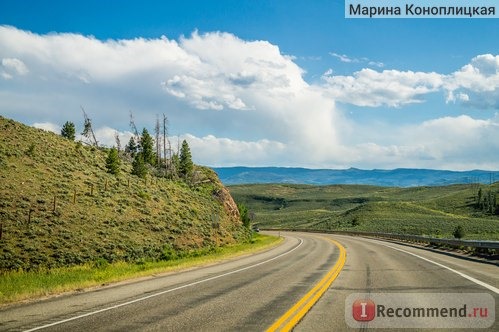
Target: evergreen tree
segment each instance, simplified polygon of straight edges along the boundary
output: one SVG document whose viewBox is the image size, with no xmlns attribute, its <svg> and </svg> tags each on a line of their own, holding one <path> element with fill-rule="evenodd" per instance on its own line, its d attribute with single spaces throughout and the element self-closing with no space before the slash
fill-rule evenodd
<svg viewBox="0 0 499 332">
<path fill-rule="evenodd" d="M 140 139 L 141 154 L 142 152 L 144 162 L 153 165 L 155 164 L 155 160 L 154 149 L 153 139 L 149 133 L 148 132 L 146 128 L 144 128 L 142 134 L 141 141 Z"/>
<path fill-rule="evenodd" d="M 178 154 L 174 153 L 172 156 L 170 164 L 171 177 L 175 178 L 179 176 L 178 172 L 180 168 L 180 160 Z"/>
<path fill-rule="evenodd" d="M 129 154 L 134 158 L 138 150 L 138 147 L 133 136 L 132 136 L 129 141 L 125 148 L 125 152 Z"/>
<path fill-rule="evenodd" d="M 481 209 L 482 207 L 482 190 L 483 189 L 479 188 L 477 196 L 477 208 Z"/>
<path fill-rule="evenodd" d="M 240 218 L 242 222 L 245 227 L 250 228 L 251 224 L 251 220 L 250 219 L 248 210 L 246 206 L 242 204 L 238 204 L 237 206 L 240 214 Z"/>
<path fill-rule="evenodd" d="M 488 195 L 488 203 L 487 212 L 491 214 L 493 214 L 495 211 L 495 194 L 494 196 L 491 190 L 489 190 Z"/>
<path fill-rule="evenodd" d="M 106 166 L 107 172 L 115 175 L 119 174 L 120 165 L 120 161 L 118 151 L 117 149 L 113 147 L 109 150 L 108 155 L 106 161 Z"/>
<path fill-rule="evenodd" d="M 455 229 L 453 233 L 454 238 L 459 239 L 463 238 L 465 234 L 464 228 L 460 225 L 458 225 Z"/>
<path fill-rule="evenodd" d="M 76 131 L 74 123 L 72 122 L 67 121 L 63 126 L 61 132 L 61 136 L 70 140 L 74 141 L 75 139 L 75 135 Z"/>
<path fill-rule="evenodd" d="M 186 140 L 183 140 L 181 148 L 180 155 L 179 168 L 181 176 L 185 178 L 187 178 L 192 174 L 193 166 L 192 158 L 189 146 Z"/>
<path fill-rule="evenodd" d="M 144 162 L 143 156 L 142 153 L 137 153 L 135 156 L 134 160 L 132 163 L 132 174 L 137 176 L 141 178 L 145 178 L 147 174 L 147 168 Z"/>
</svg>

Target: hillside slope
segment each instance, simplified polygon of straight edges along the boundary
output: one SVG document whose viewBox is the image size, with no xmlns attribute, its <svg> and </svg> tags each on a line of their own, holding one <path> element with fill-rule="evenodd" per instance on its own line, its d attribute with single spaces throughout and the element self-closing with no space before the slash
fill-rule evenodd
<svg viewBox="0 0 499 332">
<path fill-rule="evenodd" d="M 237 242 L 248 238 L 248 230 L 242 226 L 236 205 L 213 171 L 207 168 L 195 167 L 202 183 L 193 189 L 182 182 L 153 177 L 144 180 L 130 174 L 131 164 L 123 161 L 118 177 L 107 173 L 105 165 L 106 151 L 67 140 L 55 134 L 37 129 L 0 117 L 0 270 L 46 268 L 91 262 L 138 261 L 152 259 L 168 259 L 180 251 L 204 249 Z"/>
<path fill-rule="evenodd" d="M 477 208 L 475 202 L 479 188 L 477 185 L 457 185 L 437 187 L 418 187 L 406 188 L 357 185 L 343 185 L 321 186 L 282 184 L 231 185 L 229 188 L 236 202 L 245 204 L 256 216 L 255 221 L 260 227 L 283 228 L 306 228 L 326 230 L 342 230 L 398 233 L 452 238 L 454 229 L 460 224 L 465 230 L 465 238 L 499 240 L 499 215 L 487 213 Z M 495 193 L 495 197 L 499 197 L 499 181 L 492 185 L 480 185 L 482 193 Z"/>
</svg>

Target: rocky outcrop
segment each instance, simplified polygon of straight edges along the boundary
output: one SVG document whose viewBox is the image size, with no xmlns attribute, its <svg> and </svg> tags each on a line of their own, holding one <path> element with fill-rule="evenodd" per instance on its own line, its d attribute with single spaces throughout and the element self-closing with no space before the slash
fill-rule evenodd
<svg viewBox="0 0 499 332">
<path fill-rule="evenodd" d="M 225 211 L 227 216 L 229 216 L 231 220 L 236 224 L 241 224 L 240 216 L 239 211 L 237 205 L 230 194 L 227 188 L 222 187 L 214 192 L 214 195 L 218 201 L 220 201 Z"/>
</svg>

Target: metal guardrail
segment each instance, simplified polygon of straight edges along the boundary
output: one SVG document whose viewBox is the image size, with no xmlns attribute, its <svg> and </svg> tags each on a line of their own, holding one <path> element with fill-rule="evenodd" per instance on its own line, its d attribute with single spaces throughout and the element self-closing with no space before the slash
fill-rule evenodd
<svg viewBox="0 0 499 332">
<path fill-rule="evenodd" d="M 262 230 L 277 231 L 293 231 L 317 233 L 337 234 L 361 236 L 374 237 L 407 241 L 422 243 L 439 244 L 447 245 L 453 247 L 464 247 L 475 248 L 492 249 L 499 250 L 499 241 L 468 240 L 435 238 L 423 236 L 387 233 L 367 232 L 349 231 L 337 231 L 325 230 L 303 229 L 276 229 L 262 228 Z"/>
</svg>

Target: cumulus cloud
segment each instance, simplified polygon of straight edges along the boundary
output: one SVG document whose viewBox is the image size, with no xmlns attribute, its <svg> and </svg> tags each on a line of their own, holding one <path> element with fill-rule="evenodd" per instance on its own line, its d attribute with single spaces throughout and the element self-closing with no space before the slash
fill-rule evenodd
<svg viewBox="0 0 499 332">
<path fill-rule="evenodd" d="M 265 41 L 244 41 L 229 33 L 212 33 L 201 35 L 195 33 L 189 38 L 182 38 L 179 45 L 193 57 L 201 62 L 182 69 L 185 74 L 181 75 L 176 75 L 163 82 L 164 89 L 173 96 L 184 99 L 195 108 L 217 110 L 229 109 L 236 110 L 249 110 L 255 107 L 252 103 L 257 94 L 273 94 L 292 93 L 308 86 L 302 79 L 303 70 L 294 63 L 291 58 L 282 55 L 277 47 Z"/>
<path fill-rule="evenodd" d="M 334 75 L 332 70 L 326 71 L 322 76 L 324 87 L 333 99 L 341 102 L 358 106 L 373 107 L 387 106 L 392 107 L 400 107 L 404 105 L 424 102 L 427 94 L 437 92 L 446 92 L 446 102 L 457 102 L 477 108 L 488 108 L 499 109 L 499 55 L 484 54 L 477 56 L 459 70 L 447 75 L 431 72 L 420 72 L 389 70 L 377 71 L 365 68 L 349 76 Z M 344 62 L 358 62 L 360 60 L 333 53 L 331 54 Z"/>
<path fill-rule="evenodd" d="M 472 59 L 470 64 L 463 66 L 460 70 L 455 72 L 446 79 L 445 88 L 447 91 L 447 102 L 458 102 L 480 108 L 492 108 L 499 109 L 499 55 L 483 54 Z"/>
<path fill-rule="evenodd" d="M 412 168 L 435 168 L 461 170 L 478 168 L 487 169 L 496 169 L 499 164 L 499 141 L 497 137 L 499 130 L 499 113 L 490 119 L 478 119 L 465 115 L 451 117 L 449 116 L 425 121 L 416 125 L 408 125 L 394 129 L 387 141 L 386 133 L 370 134 L 371 142 L 358 144 L 352 147 L 349 159 L 374 168 L 384 165 L 385 168 L 405 167 Z M 358 127 L 358 131 L 370 129 Z M 369 156 L 376 156 L 375 160 Z"/>
<path fill-rule="evenodd" d="M 242 165 L 257 166 L 263 163 L 270 164 L 274 163 L 277 158 L 286 158 L 286 154 L 287 146 L 280 142 L 264 139 L 256 141 L 246 141 L 215 137 L 214 135 L 208 135 L 204 137 L 198 137 L 189 134 L 181 137 L 181 139 L 185 139 L 189 142 L 195 161 L 199 161 L 214 166 L 233 166 Z M 239 156 L 236 158 L 233 156 Z"/>
<path fill-rule="evenodd" d="M 114 146 L 116 132 L 124 146 L 129 138 L 129 110 L 133 111 L 138 127 L 152 128 L 157 114 L 165 113 L 170 121 L 170 132 L 189 140 L 196 163 L 212 165 L 276 165 L 322 167 L 402 167 L 463 168 L 468 167 L 497 168 L 499 152 L 497 137 L 499 118 L 480 119 L 469 116 L 444 117 L 401 128 L 360 125 L 347 118 L 336 106 L 337 102 L 367 107 L 400 107 L 414 103 L 422 103 L 429 93 L 446 92 L 448 101 L 484 107 L 496 107 L 498 99 L 498 57 L 490 55 L 476 56 L 469 64 L 449 75 L 422 72 L 363 69 L 350 76 L 334 75 L 333 70 L 328 70 L 320 83 L 309 83 L 304 80 L 304 70 L 295 63 L 295 58 L 282 54 L 278 47 L 266 41 L 247 41 L 228 33 L 217 32 L 202 34 L 196 32 L 177 41 L 163 37 L 155 39 L 99 40 L 94 37 L 63 33 L 41 35 L 0 25 L 0 109 L 2 114 L 60 134 L 60 124 L 70 120 L 77 124 L 82 121 L 80 105 L 84 106 L 93 122 L 99 144 Z M 366 65 L 370 59 L 361 59 Z"/>
<path fill-rule="evenodd" d="M 432 92 L 439 91 L 444 82 L 441 74 L 433 73 L 415 72 L 409 71 L 385 70 L 381 72 L 375 71 L 371 69 L 363 69 L 352 76 L 334 76 L 329 70 L 321 77 L 325 83 L 324 87 L 329 95 L 336 100 L 341 102 L 360 106 L 377 107 L 381 106 L 398 107 L 408 104 L 423 102 L 422 96 Z"/>
</svg>

